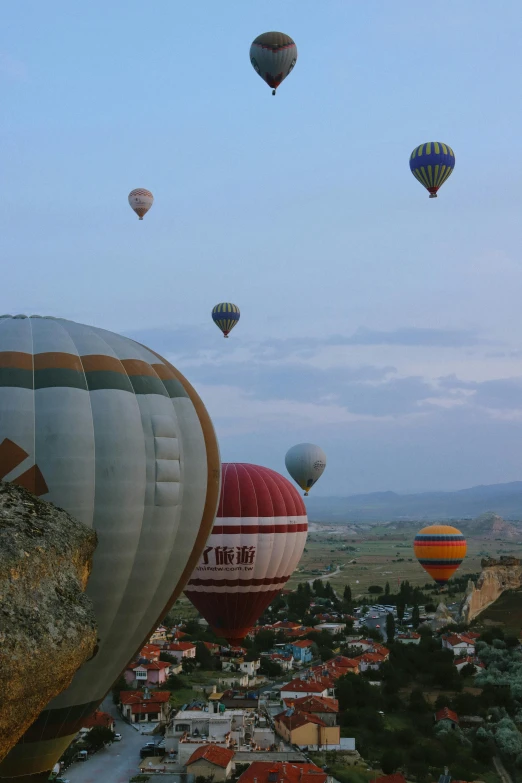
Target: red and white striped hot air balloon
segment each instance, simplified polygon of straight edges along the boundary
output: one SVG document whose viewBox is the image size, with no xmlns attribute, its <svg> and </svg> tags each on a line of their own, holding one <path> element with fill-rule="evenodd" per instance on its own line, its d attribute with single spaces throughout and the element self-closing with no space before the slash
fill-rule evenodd
<svg viewBox="0 0 522 783">
<path fill-rule="evenodd" d="M 208 621 L 215 633 L 231 642 L 236 642 L 244 638 L 266 608 L 281 590 L 299 563 L 307 537 L 307 520 L 306 509 L 299 493 L 287 479 L 271 469 L 247 463 L 223 463 L 221 495 L 217 514 L 212 531 L 199 562 L 188 583 L 185 593 L 203 617 Z"/>
</svg>

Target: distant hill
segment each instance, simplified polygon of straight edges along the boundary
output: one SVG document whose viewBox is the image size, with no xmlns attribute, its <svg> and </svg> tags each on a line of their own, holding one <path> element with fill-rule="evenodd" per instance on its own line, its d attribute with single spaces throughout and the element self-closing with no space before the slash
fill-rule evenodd
<svg viewBox="0 0 522 783">
<path fill-rule="evenodd" d="M 491 540 L 500 538 L 504 541 L 513 540 L 519 540 L 522 535 L 522 530 L 507 522 L 500 516 L 492 512 L 486 512 L 474 520 L 464 523 L 460 522 L 460 527 L 464 533 L 470 532 L 475 537 Z"/>
<path fill-rule="evenodd" d="M 494 508 L 496 514 L 509 520 L 522 520 L 522 482 L 513 482 L 504 484 L 483 485 L 453 492 L 431 492 L 407 495 L 401 495 L 390 491 L 341 497 L 308 497 L 307 502 L 308 514 L 311 521 L 333 523 L 356 522 L 374 522 L 398 520 L 425 520 L 474 519 L 490 512 Z"/>
</svg>

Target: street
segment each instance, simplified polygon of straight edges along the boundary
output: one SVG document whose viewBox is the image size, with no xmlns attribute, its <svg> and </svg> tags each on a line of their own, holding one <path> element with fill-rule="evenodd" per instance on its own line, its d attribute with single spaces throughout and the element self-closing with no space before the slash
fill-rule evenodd
<svg viewBox="0 0 522 783">
<path fill-rule="evenodd" d="M 113 702 L 110 694 L 100 706 L 100 710 L 110 713 L 114 716 L 116 723 L 115 731 L 122 734 L 122 740 L 111 744 L 108 748 L 99 751 L 84 762 L 76 762 L 62 773 L 62 777 L 74 783 L 100 783 L 106 781 L 112 783 L 127 783 L 132 776 L 139 773 L 139 750 L 148 741 L 152 740 L 152 736 L 143 736 L 137 731 L 122 720 Z"/>
</svg>

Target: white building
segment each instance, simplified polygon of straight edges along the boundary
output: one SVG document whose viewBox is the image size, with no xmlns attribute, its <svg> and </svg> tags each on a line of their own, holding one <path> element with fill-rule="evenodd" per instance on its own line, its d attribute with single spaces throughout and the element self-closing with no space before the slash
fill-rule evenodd
<svg viewBox="0 0 522 783">
<path fill-rule="evenodd" d="M 322 631 L 326 631 L 334 635 L 341 634 L 346 628 L 346 624 L 340 623 L 322 623 L 315 626 L 314 630 Z"/>
<path fill-rule="evenodd" d="M 245 745 L 246 734 L 252 732 L 254 716 L 246 711 L 237 709 L 219 711 L 219 703 L 210 704 L 208 710 L 187 710 L 178 712 L 167 729 L 165 735 L 165 745 L 166 753 L 175 749 L 178 753 L 178 763 L 185 765 L 197 747 L 208 744 L 239 749 Z"/>
</svg>

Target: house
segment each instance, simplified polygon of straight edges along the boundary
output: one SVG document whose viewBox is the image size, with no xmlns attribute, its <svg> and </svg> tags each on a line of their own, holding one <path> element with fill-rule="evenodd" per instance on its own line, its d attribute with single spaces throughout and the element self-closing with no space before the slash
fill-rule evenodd
<svg viewBox="0 0 522 783">
<path fill-rule="evenodd" d="M 246 674 L 250 677 L 254 677 L 259 669 L 261 664 L 260 658 L 250 661 L 241 660 L 239 663 L 239 667 L 240 671 Z"/>
<path fill-rule="evenodd" d="M 238 783 L 327 783 L 328 779 L 328 774 L 314 764 L 300 762 L 295 763 L 276 761 L 255 761 L 242 773 L 238 780 Z"/>
<path fill-rule="evenodd" d="M 234 747 L 238 748 L 245 743 L 247 729 L 250 733 L 255 716 L 244 709 L 223 709 L 218 702 L 209 704 L 209 709 L 198 709 L 182 710 L 177 713 L 170 726 L 166 727 L 165 744 L 166 751 L 177 751 L 179 764 L 186 763 L 196 748 L 210 744 L 222 747 Z"/>
<path fill-rule="evenodd" d="M 359 671 L 363 672 L 369 670 L 378 671 L 386 659 L 381 653 L 371 653 L 365 653 L 358 658 L 359 664 Z"/>
<path fill-rule="evenodd" d="M 403 644 L 419 644 L 421 640 L 421 635 L 415 632 L 408 633 L 401 633 L 396 635 L 395 638 L 396 641 Z"/>
<path fill-rule="evenodd" d="M 474 638 L 464 634 L 447 634 L 442 636 L 442 646 L 447 649 L 451 650 L 455 656 L 460 657 L 468 655 L 475 655 L 475 640 Z"/>
<path fill-rule="evenodd" d="M 152 634 L 149 640 L 149 644 L 156 646 L 163 647 L 167 640 L 166 638 L 167 630 L 165 627 L 160 625 Z"/>
<path fill-rule="evenodd" d="M 200 747 L 195 750 L 187 761 L 186 767 L 188 774 L 193 774 L 196 778 L 201 777 L 212 780 L 219 781 L 225 781 L 231 774 L 235 752 L 231 749 L 217 746 L 213 744 L 208 744 Z"/>
<path fill-rule="evenodd" d="M 124 717 L 132 723 L 155 722 L 166 722 L 169 716 L 170 711 L 169 707 L 170 691 L 158 691 L 150 692 L 146 689 L 143 691 L 122 691 L 120 694 L 120 709 Z"/>
<path fill-rule="evenodd" d="M 447 706 L 437 712 L 435 715 L 435 721 L 438 722 L 444 720 L 450 721 L 454 729 L 459 725 L 459 719 L 457 713 L 451 710 Z"/>
<path fill-rule="evenodd" d="M 245 688 L 248 686 L 249 679 L 248 675 L 241 672 L 235 672 L 237 673 L 229 672 L 230 676 L 224 677 L 219 677 L 217 680 L 217 684 L 224 687 L 225 689 L 236 688 L 234 687 Z"/>
<path fill-rule="evenodd" d="M 285 632 L 286 638 L 291 640 L 296 639 L 302 638 L 309 635 L 311 633 L 315 633 L 316 629 L 312 627 L 307 627 L 303 626 L 296 629 L 291 629 Z"/>
<path fill-rule="evenodd" d="M 285 631 L 293 631 L 301 629 L 303 625 L 298 623 L 287 621 L 278 621 L 271 626 L 271 630 L 276 631 L 282 630 Z"/>
<path fill-rule="evenodd" d="M 316 631 L 327 631 L 333 635 L 337 635 L 342 633 L 346 628 L 346 624 L 341 623 L 324 622 L 315 626 Z"/>
<path fill-rule="evenodd" d="M 468 664 L 472 665 L 475 669 L 475 674 L 485 668 L 485 665 L 478 659 L 471 656 L 463 656 L 465 657 L 455 659 L 454 664 L 459 672 Z"/>
<path fill-rule="evenodd" d="M 306 664 L 311 662 L 313 658 L 312 650 L 314 642 L 310 640 L 295 640 L 289 646 L 289 651 L 291 651 L 293 658 L 297 663 Z"/>
<path fill-rule="evenodd" d="M 293 655 L 290 653 L 287 654 L 283 653 L 270 653 L 267 657 L 274 662 L 279 664 L 284 671 L 290 671 L 293 667 Z"/>
<path fill-rule="evenodd" d="M 171 635 L 171 641 L 174 641 L 172 642 L 187 640 L 188 638 L 188 634 L 178 629 L 176 629 Z"/>
<path fill-rule="evenodd" d="M 83 721 L 82 728 L 89 730 L 92 728 L 100 726 L 114 731 L 115 727 L 115 719 L 108 713 L 97 710 L 94 713 Z"/>
<path fill-rule="evenodd" d="M 305 696 L 328 696 L 328 687 L 322 683 L 315 680 L 304 680 L 295 678 L 280 688 L 281 699 L 296 699 Z"/>
<path fill-rule="evenodd" d="M 307 696 L 299 699 L 289 699 L 285 701 L 286 707 L 291 707 L 300 712 L 314 715 L 319 718 L 328 726 L 335 726 L 337 722 L 337 716 L 339 712 L 339 704 L 336 699 L 328 697 Z"/>
<path fill-rule="evenodd" d="M 138 660 L 143 659 L 149 661 L 158 661 L 160 656 L 161 648 L 158 646 L 150 644 L 146 644 L 140 652 L 138 656 Z"/>
<path fill-rule="evenodd" d="M 340 742 L 340 726 L 329 726 L 319 717 L 310 713 L 301 712 L 293 708 L 289 708 L 274 717 L 275 730 L 283 739 L 293 745 L 318 749 L 329 746 L 338 746 Z"/>
<path fill-rule="evenodd" d="M 124 675 L 127 684 L 134 687 L 150 686 L 155 687 L 163 685 L 167 680 L 171 670 L 171 664 L 163 661 L 156 661 L 154 662 L 132 662 L 126 669 Z"/>
<path fill-rule="evenodd" d="M 203 644 L 211 654 L 215 655 L 219 655 L 220 653 L 220 646 L 217 644 L 209 642 L 203 642 Z"/>
<path fill-rule="evenodd" d="M 174 642 L 166 645 L 166 652 L 167 652 L 178 660 L 195 658 L 196 652 L 196 645 L 191 642 Z"/>
</svg>

